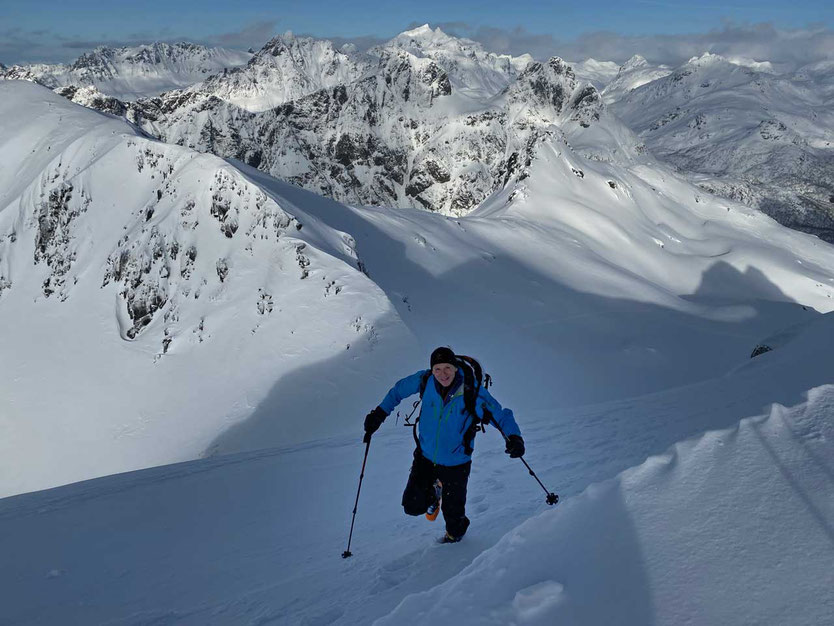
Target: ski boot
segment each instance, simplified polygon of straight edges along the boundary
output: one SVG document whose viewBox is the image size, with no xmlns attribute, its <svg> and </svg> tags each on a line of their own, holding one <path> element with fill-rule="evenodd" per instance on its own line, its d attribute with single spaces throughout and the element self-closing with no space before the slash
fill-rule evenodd
<svg viewBox="0 0 834 626">
<path fill-rule="evenodd" d="M 447 532 L 443 536 L 438 539 L 438 543 L 442 544 L 455 543 L 461 541 L 462 537 L 455 537 L 451 535 Z"/>
<path fill-rule="evenodd" d="M 426 512 L 426 518 L 430 521 L 435 521 L 440 511 L 441 506 L 442 488 L 442 483 L 438 480 L 436 480 L 433 486 L 435 499 L 429 506 Z"/>
</svg>

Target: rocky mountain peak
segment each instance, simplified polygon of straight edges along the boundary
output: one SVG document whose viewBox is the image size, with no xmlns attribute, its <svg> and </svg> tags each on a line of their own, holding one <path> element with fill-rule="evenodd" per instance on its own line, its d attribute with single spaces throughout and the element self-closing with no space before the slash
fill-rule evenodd
<svg viewBox="0 0 834 626">
<path fill-rule="evenodd" d="M 403 101 L 415 101 L 430 104 L 436 97 L 451 95 L 452 87 L 447 72 L 431 59 L 419 58 L 404 50 L 395 50 L 387 53 L 381 58 L 380 72 L 387 87 L 402 97 Z"/>
<path fill-rule="evenodd" d="M 561 113 L 566 100 L 576 87 L 576 78 L 571 67 L 558 57 L 553 57 L 547 62 L 531 62 L 508 89 L 512 101 L 552 107 L 557 114 Z"/>
<path fill-rule="evenodd" d="M 704 52 L 701 56 L 695 56 L 689 59 L 685 65 L 697 67 L 706 67 L 718 64 L 730 64 L 728 59 L 720 55 L 708 52 Z"/>
<path fill-rule="evenodd" d="M 382 56 L 393 50 L 404 50 L 418 57 L 432 59 L 447 73 L 453 89 L 478 99 L 492 97 L 507 87 L 515 78 L 533 59 L 528 54 L 517 57 L 492 53 L 485 50 L 480 43 L 465 38 L 448 35 L 438 28 L 433 30 L 426 25 L 400 34 L 384 44 L 369 50 L 370 55 Z"/>
<path fill-rule="evenodd" d="M 367 59 L 336 50 L 331 42 L 307 37 L 298 37 L 288 32 L 271 39 L 251 58 L 246 66 L 211 76 L 201 84 L 192 88 L 200 93 L 213 96 L 251 112 L 263 111 L 309 95 L 321 89 L 328 89 L 353 83 L 364 73 L 368 66 Z"/>
<path fill-rule="evenodd" d="M 429 43 L 447 42 L 454 39 L 442 31 L 440 28 L 432 29 L 429 24 L 424 24 L 416 28 L 401 33 L 388 42 L 389 44 L 402 43 L 409 43 L 419 45 Z"/>
<path fill-rule="evenodd" d="M 328 41 L 322 40 L 317 40 L 307 37 L 296 37 L 292 31 L 286 31 L 285 33 L 277 35 L 271 39 L 256 54 L 256 58 L 267 54 L 275 57 L 290 53 L 294 50 L 309 48 L 319 42 L 325 46 L 332 48 L 332 44 Z"/>
<path fill-rule="evenodd" d="M 643 56 L 635 54 L 623 64 L 620 68 L 620 74 L 639 68 L 646 67 L 648 66 L 648 62 Z"/>
</svg>

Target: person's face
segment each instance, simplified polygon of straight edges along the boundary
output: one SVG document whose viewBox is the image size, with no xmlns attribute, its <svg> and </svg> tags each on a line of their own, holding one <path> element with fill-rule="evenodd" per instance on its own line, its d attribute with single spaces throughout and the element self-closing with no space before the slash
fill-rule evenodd
<svg viewBox="0 0 834 626">
<path fill-rule="evenodd" d="M 451 364 L 445 363 L 438 363 L 432 367 L 432 374 L 442 387 L 448 387 L 454 379 L 456 371 L 456 367 Z"/>
</svg>

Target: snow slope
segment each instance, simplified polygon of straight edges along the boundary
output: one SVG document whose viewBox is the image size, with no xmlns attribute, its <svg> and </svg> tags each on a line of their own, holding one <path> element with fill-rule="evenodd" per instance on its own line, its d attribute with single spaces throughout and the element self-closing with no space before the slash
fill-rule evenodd
<svg viewBox="0 0 834 626">
<path fill-rule="evenodd" d="M 19 335 L 4 334 L 2 381 L 6 407 L 5 494 L 208 454 L 230 453 L 344 434 L 382 397 L 392 381 L 425 366 L 425 354 L 441 343 L 478 356 L 507 393 L 503 401 L 521 413 L 619 399 L 712 378 L 746 361 L 757 343 L 783 328 L 808 321 L 832 308 L 834 251 L 821 241 L 783 228 L 755 211 L 708 196 L 660 166 L 638 158 L 625 167 L 600 148 L 628 145 L 604 126 L 544 136 L 530 146 L 531 160 L 506 187 L 465 220 L 423 212 L 350 208 L 277 181 L 256 170 L 148 140 L 120 121 L 73 105 L 31 84 L 8 82 L 3 85 L 15 124 L 2 132 L 7 143 L 0 248 L 0 318 L 6 328 L 21 328 Z"/>
<path fill-rule="evenodd" d="M 382 375 L 396 355 L 415 344 L 383 292 L 361 272 L 352 237 L 305 219 L 290 203 L 275 200 L 221 159 L 153 141 L 123 121 L 73 104 L 42 87 L 22 80 L 0 82 L 0 273 L 0 394 L 4 398 L 0 419 L 0 494 L 6 495 L 107 474 L 198 457 L 221 431 L 252 413 L 276 382 L 331 361 L 327 383 L 272 400 L 269 417 L 282 425 L 282 441 L 299 441 L 327 430 L 346 432 L 349 426 L 329 415 L 337 399 L 345 410 L 359 412 L 367 400 L 350 392 L 360 379 Z M 297 414 L 302 409 L 310 413 L 291 420 L 280 416 Z"/>
<path fill-rule="evenodd" d="M 778 405 L 762 417 L 744 419 L 730 429 L 707 433 L 682 443 L 611 480 L 590 487 L 556 513 L 546 512 L 518 526 L 446 584 L 406 598 L 390 615 L 374 623 L 378 625 L 429 622 L 441 624 L 467 623 L 478 624 L 730 624 L 824 624 L 834 618 L 834 458 L 830 414 L 834 407 L 834 387 L 813 389 L 808 402 L 788 410 Z"/>
<path fill-rule="evenodd" d="M 363 450 L 359 437 L 325 439 L 306 444 L 158 468 L 0 500 L 0 547 L 11 566 L 0 570 L 5 596 L 0 621 L 17 624 L 109 623 L 248 624 L 404 624 L 430 619 L 434 624 L 667 623 L 822 624 L 834 618 L 831 560 L 834 555 L 834 434 L 829 417 L 834 407 L 834 387 L 823 384 L 834 363 L 834 323 L 828 314 L 796 331 L 792 340 L 727 375 L 687 387 L 573 411 L 547 411 L 519 416 L 528 444 L 527 458 L 548 486 L 562 494 L 562 503 L 549 510 L 542 492 L 519 463 L 506 459 L 494 433 L 479 436 L 470 484 L 469 512 L 474 522 L 464 541 L 451 547 L 433 544 L 439 525 L 402 515 L 399 503 L 412 445 L 409 432 L 386 423 L 372 441 L 349 560 L 342 560 Z"/>
</svg>

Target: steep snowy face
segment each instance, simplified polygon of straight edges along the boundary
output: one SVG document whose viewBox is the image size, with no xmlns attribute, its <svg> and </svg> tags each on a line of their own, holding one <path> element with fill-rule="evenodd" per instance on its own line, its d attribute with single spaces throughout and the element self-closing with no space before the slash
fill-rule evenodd
<svg viewBox="0 0 834 626">
<path fill-rule="evenodd" d="M 649 64 L 645 58 L 639 55 L 635 55 L 620 67 L 611 81 L 605 87 L 602 92 L 604 101 L 609 105 L 621 99 L 628 93 L 641 86 L 669 75 L 673 70 L 665 65 L 654 66 Z"/>
<path fill-rule="evenodd" d="M 432 30 L 427 24 L 415 29 L 403 32 L 385 44 L 369 50 L 372 55 L 384 56 L 389 54 L 394 50 L 404 50 L 416 56 L 431 59 L 444 69 L 450 79 L 453 89 L 474 98 L 487 98 L 496 94 L 507 86 L 534 59 L 528 54 L 517 57 L 488 53 L 479 43 L 463 38 L 451 37 L 438 28 Z"/>
<path fill-rule="evenodd" d="M 157 42 L 147 45 L 118 48 L 101 47 L 83 55 L 69 65 L 35 65 L 13 66 L 5 70 L 1 76 L 8 79 L 21 79 L 36 82 L 52 89 L 63 87 L 94 87 L 106 95 L 122 100 L 134 100 L 139 98 L 153 96 L 168 90 L 185 87 L 201 81 L 218 72 L 245 64 L 252 54 L 220 48 L 211 48 L 189 43 L 166 44 Z"/>
<path fill-rule="evenodd" d="M 612 105 L 612 111 L 626 122 L 658 157 L 669 161 L 708 190 L 743 201 L 764 211 L 785 225 L 834 241 L 834 119 L 825 68 L 809 69 L 797 75 L 779 75 L 730 62 L 716 55 L 706 54 L 687 63 L 668 75 L 629 92 Z"/>
<path fill-rule="evenodd" d="M 696 299 L 791 300 L 825 311 L 833 307 L 834 248 L 809 236 L 786 229 L 757 210 L 706 193 L 656 161 L 634 149 L 629 159 L 607 160 L 567 135 L 567 141 L 557 135 L 542 135 L 532 144 L 530 161 L 522 174 L 480 206 L 470 217 L 527 221 L 550 225 L 565 241 L 552 247 L 571 246 L 569 253 L 564 250 L 552 261 L 563 282 L 585 292 L 634 300 L 646 298 L 667 308 L 686 310 L 692 303 L 675 294 L 690 294 Z M 533 255 L 544 264 L 550 253 L 542 250 Z M 617 128 L 599 124 L 588 130 Z M 576 262 L 577 274 L 569 269 Z"/>
<path fill-rule="evenodd" d="M 330 390 L 309 386 L 310 395 L 283 396 L 283 410 L 295 414 L 294 401 L 325 417 L 337 397 L 351 405 L 351 376 L 367 376 L 384 367 L 387 350 L 406 344 L 409 336 L 382 292 L 362 273 L 352 237 L 308 220 L 303 212 L 255 184 L 222 159 L 150 140 L 122 121 L 73 104 L 43 88 L 24 81 L 2 81 L 0 91 L 0 327 L 21 330 L 19 335 L 4 333 L 0 385 L 3 395 L 0 491 L 3 495 L 129 469 L 195 458 L 226 428 L 252 412 L 275 382 L 306 367 L 314 379 L 314 364 L 350 354 L 351 366 L 330 380 L 348 377 Z M 309 427 L 347 429 L 347 423 L 314 424 Z M 287 440 L 304 436 L 304 426 L 286 434 Z"/>
<path fill-rule="evenodd" d="M 369 62 L 364 56 L 335 50 L 330 41 L 299 37 L 288 33 L 272 39 L 252 57 L 246 66 L 218 74 L 207 79 L 203 84 L 195 86 L 192 91 L 213 96 L 248 111 L 257 112 L 267 110 L 289 101 L 297 99 L 317 91 L 351 83 L 360 77 L 369 67 Z"/>
</svg>

